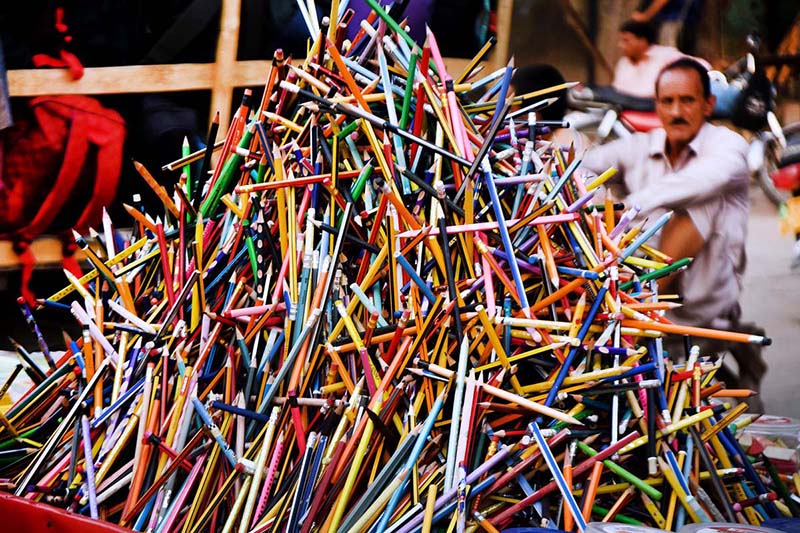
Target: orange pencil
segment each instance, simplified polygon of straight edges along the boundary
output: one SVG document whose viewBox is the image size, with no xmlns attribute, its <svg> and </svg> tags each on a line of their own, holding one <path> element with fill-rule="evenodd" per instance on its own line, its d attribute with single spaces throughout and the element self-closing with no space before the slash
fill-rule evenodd
<svg viewBox="0 0 800 533">
<path fill-rule="evenodd" d="M 545 260 L 545 266 L 547 271 L 548 279 L 554 288 L 558 288 L 559 284 L 559 276 L 557 272 L 553 252 L 550 241 L 550 239 L 545 230 L 543 225 L 537 225 L 536 227 L 542 252 Z"/>
<path fill-rule="evenodd" d="M 136 444 L 143 447 L 138 465 L 134 465 L 135 471 L 134 476 L 128 496 L 125 512 L 122 514 L 127 514 L 137 499 L 142 486 L 149 461 L 152 448 L 151 445 L 140 442 Z M 156 425 L 158 421 L 160 399 L 156 397 L 152 403 L 149 415 L 150 417 L 146 433 L 155 434 L 157 431 Z M 142 416 L 147 416 L 147 413 L 143 413 Z"/>
<path fill-rule="evenodd" d="M 590 520 L 591 512 L 604 465 L 602 461 L 596 461 L 593 466 L 592 472 L 590 476 L 589 485 L 586 490 L 584 496 L 584 502 L 582 512 L 584 518 L 588 523 Z"/>
<path fill-rule="evenodd" d="M 142 164 L 137 161 L 134 161 L 134 166 L 137 171 L 158 197 L 165 207 L 176 219 L 180 219 L 180 214 L 179 210 L 168 194 L 164 187 L 160 185 L 148 170 Z"/>
<path fill-rule="evenodd" d="M 156 226 L 154 222 L 146 215 L 132 206 L 123 203 L 123 207 L 128 213 L 133 218 L 138 222 L 144 227 L 148 229 L 155 234 L 156 230 Z"/>
<path fill-rule="evenodd" d="M 563 473 L 564 479 L 569 490 L 571 491 L 573 487 L 573 474 L 572 459 L 574 455 L 576 446 L 576 442 L 571 442 L 568 447 L 564 456 L 564 464 Z M 563 505 L 564 517 L 563 526 L 565 531 L 570 532 L 573 530 L 574 524 L 574 518 L 570 509 L 569 505 Z"/>
<path fill-rule="evenodd" d="M 640 321 L 638 320 L 622 320 L 622 326 L 636 328 L 643 330 L 653 330 L 668 333 L 726 340 L 734 342 L 759 344 L 764 345 L 770 345 L 772 341 L 768 337 L 743 333 L 732 332 L 714 329 L 672 324 Z"/>
<path fill-rule="evenodd" d="M 747 389 L 724 389 L 724 388 L 711 394 L 712 397 L 739 398 L 748 398 L 754 396 L 758 394 L 758 392 L 753 390 Z"/>
</svg>

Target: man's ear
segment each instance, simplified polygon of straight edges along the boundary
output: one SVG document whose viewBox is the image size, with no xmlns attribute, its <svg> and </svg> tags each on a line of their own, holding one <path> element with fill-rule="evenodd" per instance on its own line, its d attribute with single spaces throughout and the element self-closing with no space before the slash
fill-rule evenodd
<svg viewBox="0 0 800 533">
<path fill-rule="evenodd" d="M 706 101 L 706 107 L 704 111 L 705 118 L 707 118 L 711 116 L 715 107 L 716 101 L 716 95 L 710 94 Z"/>
</svg>

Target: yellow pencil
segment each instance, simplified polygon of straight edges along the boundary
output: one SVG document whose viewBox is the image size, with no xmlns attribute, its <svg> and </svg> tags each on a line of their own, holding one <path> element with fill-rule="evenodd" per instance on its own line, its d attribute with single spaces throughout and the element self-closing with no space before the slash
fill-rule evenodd
<svg viewBox="0 0 800 533">
<path fill-rule="evenodd" d="M 657 457 L 661 471 L 667 481 L 670 485 L 674 494 L 675 494 L 687 513 L 695 523 L 700 522 L 701 520 L 695 509 L 691 504 L 695 497 L 686 493 L 680 483 L 675 474 L 667 463 L 661 457 Z M 668 526 L 670 522 L 669 517 L 667 520 Z"/>
<path fill-rule="evenodd" d="M 428 488 L 428 492 L 426 501 L 425 512 L 422 525 L 422 533 L 430 533 L 432 526 L 437 490 L 437 486 L 435 484 L 431 484 Z"/>
<path fill-rule="evenodd" d="M 596 177 L 596 178 L 586 185 L 586 190 L 590 191 L 602 185 L 617 174 L 617 168 L 611 167 L 605 171 Z"/>
<path fill-rule="evenodd" d="M 484 329 L 484 331 L 502 366 L 510 372 L 511 366 L 502 344 L 499 339 L 492 323 L 491 322 L 483 305 L 477 305 L 476 311 Z M 512 375 L 510 381 L 513 388 L 517 394 L 523 394 L 522 387 L 516 375 Z"/>
</svg>

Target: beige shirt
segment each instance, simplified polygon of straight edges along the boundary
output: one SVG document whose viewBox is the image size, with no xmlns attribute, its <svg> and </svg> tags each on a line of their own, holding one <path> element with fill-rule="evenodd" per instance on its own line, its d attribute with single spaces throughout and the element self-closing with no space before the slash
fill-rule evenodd
<svg viewBox="0 0 800 533">
<path fill-rule="evenodd" d="M 624 56 L 619 59 L 616 66 L 612 86 L 619 92 L 638 97 L 653 98 L 655 91 L 655 84 L 658 74 L 664 66 L 684 56 L 677 48 L 659 45 L 651 45 L 642 59 L 634 63 L 628 58 Z"/>
<path fill-rule="evenodd" d="M 620 195 L 628 206 L 638 205 L 641 209 L 639 219 L 646 217 L 652 222 L 668 209 L 682 210 L 688 213 L 705 243 L 687 270 L 680 276 L 679 285 L 684 305 L 671 315 L 679 322 L 692 325 L 713 325 L 713 320 L 738 315 L 738 302 L 746 261 L 745 247 L 749 208 L 748 188 L 749 174 L 746 159 L 747 143 L 741 136 L 724 127 L 705 124 L 685 150 L 673 168 L 665 154 L 666 133 L 662 128 L 646 133 L 638 133 L 629 138 L 594 148 L 584 158 L 582 167 L 598 174 L 613 166 L 619 170 L 614 183 L 621 188 Z"/>
<path fill-rule="evenodd" d="M 689 57 L 710 70 L 711 66 L 708 61 L 700 57 L 688 56 L 673 46 L 662 46 L 658 44 L 652 44 L 642 58 L 635 63 L 624 56 L 620 58 L 614 71 L 614 80 L 610 85 L 620 92 L 642 98 L 654 98 L 656 93 L 656 79 L 660 70 L 677 59 L 684 57 Z"/>
</svg>

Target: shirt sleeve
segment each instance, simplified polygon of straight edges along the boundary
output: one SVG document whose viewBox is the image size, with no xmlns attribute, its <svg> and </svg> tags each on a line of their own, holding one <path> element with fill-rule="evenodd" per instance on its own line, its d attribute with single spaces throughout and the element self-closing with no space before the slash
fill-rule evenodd
<svg viewBox="0 0 800 533">
<path fill-rule="evenodd" d="M 685 210 L 691 219 L 693 224 L 704 241 L 708 241 L 711 236 L 713 229 L 713 221 L 719 210 L 718 202 L 708 202 L 700 204 L 694 204 Z"/>
<path fill-rule="evenodd" d="M 699 154 L 680 171 L 667 174 L 645 187 L 630 194 L 625 202 L 631 205 L 639 205 L 641 209 L 640 215 L 644 216 L 658 208 L 672 209 L 689 205 L 707 200 L 721 194 L 736 190 L 741 187 L 748 187 L 749 175 L 746 159 L 747 145 L 741 137 L 732 133 L 722 138 L 710 139 L 702 148 L 703 153 Z"/>
<path fill-rule="evenodd" d="M 580 167 L 592 174 L 598 175 L 612 167 L 616 168 L 618 172 L 610 181 L 613 182 L 621 182 L 625 165 L 624 158 L 628 144 L 625 139 L 620 139 L 607 144 L 592 147 L 585 152 Z"/>
</svg>

